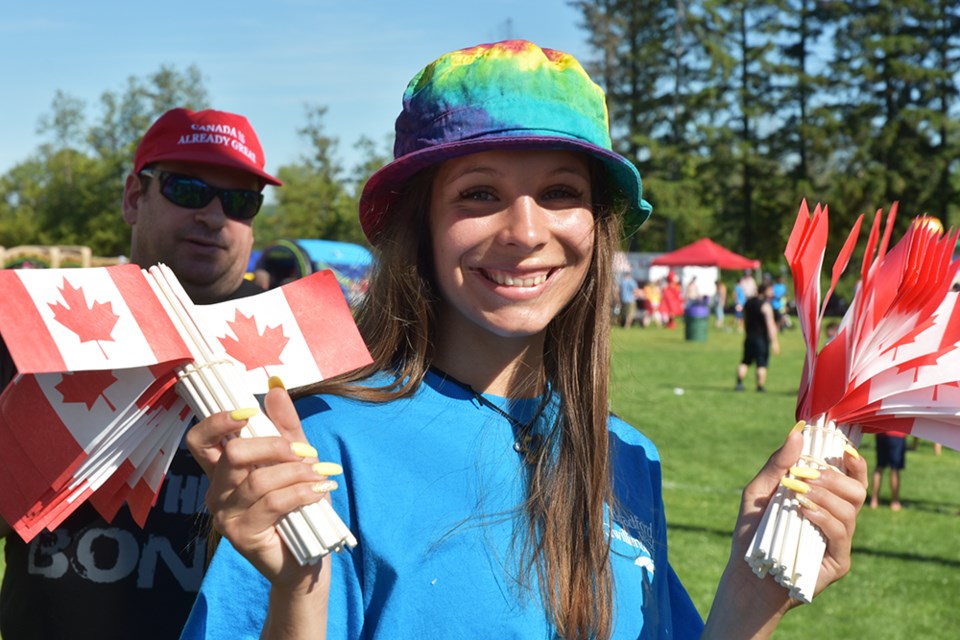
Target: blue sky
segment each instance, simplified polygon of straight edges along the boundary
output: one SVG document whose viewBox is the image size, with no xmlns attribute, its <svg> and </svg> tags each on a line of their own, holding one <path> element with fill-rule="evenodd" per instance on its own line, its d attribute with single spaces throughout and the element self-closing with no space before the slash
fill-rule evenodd
<svg viewBox="0 0 960 640">
<path fill-rule="evenodd" d="M 129 76 L 145 77 L 166 63 L 182 71 L 194 63 L 201 69 L 213 107 L 244 114 L 252 121 L 264 147 L 268 172 L 298 160 L 304 150 L 295 131 L 306 123 L 304 104 L 327 106 L 326 133 L 339 139 L 338 156 L 349 166 L 356 158 L 351 148 L 362 134 L 380 142 L 391 132 L 405 84 L 422 66 L 443 53 L 466 46 L 512 37 L 531 39 L 542 46 L 564 50 L 583 60 L 590 53 L 578 13 L 561 0 L 488 0 L 474 3 L 436 0 L 275 0 L 108 2 L 101 0 L 42 0 L 38 2 L 6 3 L 0 23 L 0 91 L 0 175 L 25 159 L 44 141 L 36 132 L 39 116 L 48 114 L 57 89 L 86 102 L 88 122 L 99 116 L 99 97 L 104 91 L 123 92 Z"/>
</svg>

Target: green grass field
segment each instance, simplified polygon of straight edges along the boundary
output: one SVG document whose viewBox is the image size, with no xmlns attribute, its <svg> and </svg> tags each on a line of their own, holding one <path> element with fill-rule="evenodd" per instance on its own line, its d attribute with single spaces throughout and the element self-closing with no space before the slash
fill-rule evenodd
<svg viewBox="0 0 960 640">
<path fill-rule="evenodd" d="M 708 612 L 717 580 L 729 554 L 729 536 L 739 508 L 739 492 L 781 443 L 794 423 L 793 417 L 804 348 L 799 330 L 789 330 L 781 336 L 782 355 L 772 357 L 766 394 L 754 392 L 752 368 L 744 392 L 734 393 L 735 369 L 741 355 L 741 336 L 711 329 L 706 342 L 687 342 L 681 325 L 676 329 L 614 329 L 613 410 L 653 439 L 662 456 L 671 561 L 703 615 Z M 955 638 L 960 627 L 960 544 L 960 453 L 945 448 L 941 456 L 934 456 L 932 444 L 920 441 L 917 451 L 909 451 L 900 490 L 905 509 L 895 514 L 883 506 L 875 512 L 865 508 L 859 517 L 851 574 L 818 597 L 813 604 L 790 612 L 775 637 L 779 638 Z M 872 468 L 875 461 L 873 436 L 866 436 L 860 449 Z M 889 495 L 886 485 L 880 497 Z"/>
<path fill-rule="evenodd" d="M 662 457 L 672 562 L 702 614 L 707 614 L 717 580 L 729 554 L 729 537 L 738 509 L 740 491 L 792 428 L 796 391 L 804 351 L 799 330 L 782 334 L 782 353 L 771 362 L 767 394 L 756 393 L 750 383 L 746 392 L 733 393 L 734 371 L 740 356 L 740 336 L 711 329 L 706 342 L 687 342 L 682 326 L 675 330 L 649 329 L 614 330 L 613 410 L 654 439 Z M 935 457 L 930 443 L 921 442 L 917 451 L 909 451 L 902 485 L 903 512 L 864 509 L 859 519 L 851 574 L 808 605 L 790 613 L 779 629 L 777 639 L 839 638 L 955 638 L 960 627 L 960 544 L 960 453 L 948 449 Z M 861 451 L 872 464 L 875 458 L 872 436 L 866 436 Z"/>
</svg>

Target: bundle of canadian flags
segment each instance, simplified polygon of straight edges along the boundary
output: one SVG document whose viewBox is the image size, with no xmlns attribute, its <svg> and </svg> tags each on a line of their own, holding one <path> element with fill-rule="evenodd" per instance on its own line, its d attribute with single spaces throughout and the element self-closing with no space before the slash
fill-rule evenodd
<svg viewBox="0 0 960 640">
<path fill-rule="evenodd" d="M 53 529 L 87 499 L 109 521 L 126 501 L 135 520 L 143 527 L 176 449 L 192 419 L 221 411 L 257 406 L 257 395 L 267 392 L 269 377 L 277 375 L 290 387 L 312 383 L 368 364 L 371 360 L 332 272 L 319 272 L 259 295 L 208 305 L 193 305 L 170 269 L 161 265 L 144 271 L 134 265 L 81 269 L 0 270 L 0 331 L 19 372 L 0 397 L 0 514 L 27 542 L 43 528 Z M 313 562 L 326 553 L 357 542 L 325 501 L 288 515 L 278 529 L 301 563 Z M 277 430 L 262 413 L 249 421 L 241 436 L 274 435 Z"/>
<path fill-rule="evenodd" d="M 811 214 L 804 201 L 784 253 L 793 273 L 797 313 L 806 344 L 806 357 L 798 395 L 796 418 L 806 421 L 803 454 L 798 466 L 843 468 L 843 448 L 847 443 L 857 446 L 863 433 L 897 432 L 910 434 L 960 450 L 960 305 L 953 287 L 960 261 L 952 259 L 958 236 L 957 232 L 944 233 L 939 220 L 924 216 L 915 218 L 900 241 L 889 249 L 897 208 L 895 203 L 883 222 L 882 211 L 877 211 L 867 240 L 854 297 L 840 323 L 836 337 L 819 349 L 821 326 L 828 301 L 849 262 L 857 242 L 863 217 L 858 219 L 833 265 L 829 290 L 821 302 L 820 284 L 828 233 L 828 210 L 818 205 Z M 808 602 L 812 599 L 826 544 L 821 534 L 800 514 L 794 492 L 781 486 L 771 501 L 745 558 L 759 576 L 771 573 L 795 598 Z"/>
</svg>

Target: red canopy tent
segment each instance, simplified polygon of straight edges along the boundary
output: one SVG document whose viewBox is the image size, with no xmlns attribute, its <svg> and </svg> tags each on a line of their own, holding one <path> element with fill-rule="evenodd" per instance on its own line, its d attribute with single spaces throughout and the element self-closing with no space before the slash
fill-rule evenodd
<svg viewBox="0 0 960 640">
<path fill-rule="evenodd" d="M 669 253 L 663 254 L 652 260 L 650 265 L 669 266 L 710 266 L 722 269 L 738 269 L 759 268 L 760 261 L 742 256 L 719 245 L 708 238 L 704 238 Z"/>
</svg>

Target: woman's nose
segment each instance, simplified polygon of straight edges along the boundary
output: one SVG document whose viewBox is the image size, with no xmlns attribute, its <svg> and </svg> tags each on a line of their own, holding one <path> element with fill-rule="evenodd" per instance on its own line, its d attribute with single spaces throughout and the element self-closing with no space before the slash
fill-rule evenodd
<svg viewBox="0 0 960 640">
<path fill-rule="evenodd" d="M 520 196 L 513 201 L 504 212 L 505 221 L 502 234 L 503 241 L 509 244 L 530 248 L 534 248 L 545 243 L 549 233 L 545 212 L 532 196 Z"/>
</svg>

